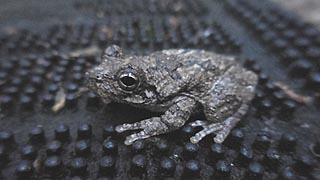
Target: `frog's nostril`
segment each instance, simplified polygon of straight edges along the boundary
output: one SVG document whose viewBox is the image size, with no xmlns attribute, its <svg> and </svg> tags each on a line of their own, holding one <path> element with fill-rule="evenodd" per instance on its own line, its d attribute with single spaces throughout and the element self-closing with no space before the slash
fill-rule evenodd
<svg viewBox="0 0 320 180">
<path fill-rule="evenodd" d="M 103 78 L 103 74 L 99 73 L 96 73 L 96 79 L 102 79 Z"/>
<path fill-rule="evenodd" d="M 102 77 L 99 73 L 97 76 L 96 74 L 95 81 L 98 82 L 102 82 Z"/>
</svg>

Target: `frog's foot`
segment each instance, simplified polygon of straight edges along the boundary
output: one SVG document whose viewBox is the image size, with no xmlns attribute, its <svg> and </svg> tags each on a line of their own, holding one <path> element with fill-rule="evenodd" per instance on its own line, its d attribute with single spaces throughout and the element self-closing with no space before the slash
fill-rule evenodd
<svg viewBox="0 0 320 180">
<path fill-rule="evenodd" d="M 192 137 L 190 139 L 191 143 L 197 144 L 195 143 L 197 143 L 201 140 L 206 136 L 209 134 L 213 133 L 222 129 L 223 129 L 224 126 L 223 123 L 217 123 L 209 124 L 208 126 L 207 122 L 198 120 L 189 124 L 193 127 L 199 127 L 199 126 L 203 127 L 203 130 L 202 130 L 197 133 Z"/>
<path fill-rule="evenodd" d="M 149 119 L 148 119 L 138 122 L 131 124 L 124 124 L 116 126 L 115 130 L 118 132 L 123 132 L 128 130 L 132 130 L 143 129 L 143 130 L 137 133 L 132 134 L 126 137 L 126 139 L 124 143 L 127 145 L 131 145 L 134 141 L 141 139 L 144 139 L 167 132 L 169 130 L 168 129 L 167 125 L 163 123 L 159 117 L 154 117 Z"/>
<path fill-rule="evenodd" d="M 222 127 L 220 130 L 215 132 L 216 136 L 214 138 L 214 142 L 217 143 L 223 143 L 226 138 L 229 134 L 230 132 L 240 119 L 236 118 L 233 116 L 228 118 L 223 122 L 221 123 Z"/>
<path fill-rule="evenodd" d="M 217 134 L 216 135 L 214 139 L 215 144 L 216 143 L 222 143 L 226 138 L 229 134 L 231 130 L 232 130 L 245 114 L 248 109 L 248 105 L 244 104 L 238 109 L 238 111 L 234 114 L 228 118 L 224 121 L 220 123 L 214 123 L 207 125 L 205 122 L 201 121 L 196 121 L 190 124 L 192 127 L 201 126 L 204 128 L 200 132 L 196 133 L 193 137 L 189 138 L 192 143 L 197 143 L 207 135 L 213 133 Z"/>
</svg>

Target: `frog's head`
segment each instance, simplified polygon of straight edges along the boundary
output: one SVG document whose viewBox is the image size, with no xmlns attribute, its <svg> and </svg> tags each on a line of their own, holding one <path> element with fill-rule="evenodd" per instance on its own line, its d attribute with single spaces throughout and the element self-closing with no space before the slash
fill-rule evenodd
<svg viewBox="0 0 320 180">
<path fill-rule="evenodd" d="M 147 83 L 145 72 L 145 62 L 141 58 L 143 57 L 133 56 L 128 56 L 124 54 L 119 46 L 112 45 L 105 50 L 103 55 L 101 64 L 88 71 L 86 74 L 89 88 L 95 92 L 102 97 L 105 102 L 112 101 L 141 105 L 152 104 L 157 100 L 157 94 L 153 87 Z"/>
</svg>

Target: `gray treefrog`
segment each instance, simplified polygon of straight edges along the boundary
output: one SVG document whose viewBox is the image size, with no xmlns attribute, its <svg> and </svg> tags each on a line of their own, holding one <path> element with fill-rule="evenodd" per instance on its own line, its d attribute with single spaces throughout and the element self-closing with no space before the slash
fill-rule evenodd
<svg viewBox="0 0 320 180">
<path fill-rule="evenodd" d="M 215 133 L 214 141 L 217 143 L 222 143 L 235 125 L 239 122 L 249 108 L 250 101 L 253 99 L 257 82 L 257 75 L 241 66 L 232 56 L 222 55 L 202 50 L 188 49 L 172 49 L 153 52 L 149 55 L 145 56 L 126 55 L 119 46 L 113 45 L 107 48 L 104 53 L 102 59 L 102 63 L 87 72 L 86 76 L 88 80 L 88 87 L 99 95 L 105 102 L 112 101 L 129 104 L 136 107 L 145 108 L 153 111 L 164 112 L 160 117 L 154 117 L 130 124 L 124 124 L 116 126 L 116 131 L 121 132 L 129 130 L 143 129 L 139 132 L 126 137 L 125 144 L 128 145 L 139 139 L 143 139 L 172 131 L 177 129 L 184 125 L 191 115 L 198 109 L 202 109 L 207 120 L 198 120 L 190 123 L 192 127 L 200 126 L 204 128 L 189 139 L 193 143 L 197 143 L 208 134 Z"/>
</svg>

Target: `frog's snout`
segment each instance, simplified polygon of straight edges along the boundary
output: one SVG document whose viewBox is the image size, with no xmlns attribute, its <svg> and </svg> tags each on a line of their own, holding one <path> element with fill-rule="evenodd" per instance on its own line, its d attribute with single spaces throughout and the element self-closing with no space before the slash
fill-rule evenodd
<svg viewBox="0 0 320 180">
<path fill-rule="evenodd" d="M 93 82 L 101 82 L 103 77 L 102 73 L 98 72 L 93 69 L 88 71 L 85 73 L 85 76 L 86 80 L 90 82 L 90 81 Z"/>
</svg>

